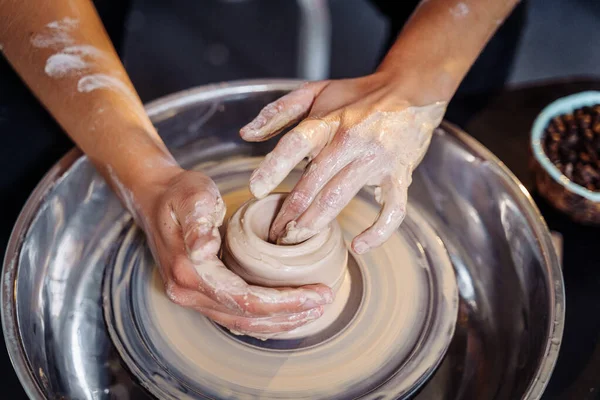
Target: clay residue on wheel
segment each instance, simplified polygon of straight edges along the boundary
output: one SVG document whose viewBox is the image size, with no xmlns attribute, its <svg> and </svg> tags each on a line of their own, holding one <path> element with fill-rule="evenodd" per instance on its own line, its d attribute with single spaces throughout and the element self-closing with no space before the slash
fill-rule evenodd
<svg viewBox="0 0 600 400">
<path fill-rule="evenodd" d="M 346 397 L 365 398 L 385 393 L 382 398 L 397 398 L 409 391 L 422 375 L 441 360 L 453 331 L 452 313 L 456 304 L 456 287 L 447 286 L 447 278 L 438 289 L 446 297 L 443 313 L 432 318 L 442 320 L 443 332 L 434 332 L 434 338 L 425 326 L 432 323 L 429 307 L 432 300 L 430 274 L 435 270 L 438 277 L 442 270 L 445 277 L 452 275 L 452 267 L 443 246 L 433 231 L 429 232 L 430 238 L 420 237 L 421 247 L 414 245 L 409 237 L 398 231 L 381 247 L 356 258 L 364 286 L 362 301 L 354 317 L 336 336 L 316 346 L 298 350 L 282 351 L 259 348 L 240 342 L 197 313 L 172 304 L 160 289 L 150 285 L 139 301 L 147 302 L 151 313 L 143 324 L 161 362 L 193 386 L 202 388 L 202 393 L 218 398 L 298 398 L 325 399 L 342 394 Z M 378 205 L 359 196 L 354 199 L 338 217 L 346 245 L 377 217 Z M 248 174 L 232 172 L 221 180 L 216 179 L 230 214 L 251 197 L 247 188 Z M 226 166 L 233 172 L 237 164 L 245 171 L 249 170 L 247 160 L 237 160 Z M 295 175 L 277 190 L 290 191 Z M 429 350 L 417 357 L 424 340 Z M 412 218 L 409 208 L 409 219 L 417 218 L 418 223 L 424 223 L 416 213 Z M 436 265 L 428 264 L 432 258 Z"/>
</svg>

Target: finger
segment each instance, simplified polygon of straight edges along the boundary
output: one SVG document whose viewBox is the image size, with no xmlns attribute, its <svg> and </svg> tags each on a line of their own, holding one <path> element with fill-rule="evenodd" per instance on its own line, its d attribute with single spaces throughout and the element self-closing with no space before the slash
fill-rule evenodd
<svg viewBox="0 0 600 400">
<path fill-rule="evenodd" d="M 248 296 L 247 299 L 241 299 L 247 303 L 246 310 L 239 309 L 232 309 L 214 300 L 205 294 L 196 290 L 188 289 L 172 282 L 165 286 L 165 291 L 168 298 L 174 303 L 183 307 L 199 310 L 202 309 L 209 309 L 233 315 L 241 315 L 259 317 L 295 314 L 315 308 L 322 307 L 309 299 L 303 303 L 289 308 L 283 307 L 277 312 L 273 313 L 265 309 L 255 308 L 253 312 L 251 306 L 252 296 Z M 310 290 L 312 286 L 308 286 L 304 288 Z M 320 289 L 312 287 L 318 291 Z"/>
<path fill-rule="evenodd" d="M 376 195 L 382 207 L 379 215 L 373 225 L 353 239 L 352 246 L 353 250 L 359 254 L 363 254 L 370 250 L 383 244 L 397 229 L 405 218 L 407 202 L 407 189 L 410 183 L 410 174 L 405 174 L 403 181 L 390 177 L 383 182 L 380 188 L 376 189 Z"/>
<path fill-rule="evenodd" d="M 329 81 L 320 81 L 306 84 L 264 107 L 256 118 L 240 130 L 240 134 L 243 139 L 250 142 L 257 141 L 264 141 L 274 136 L 282 130 L 308 115 L 314 101 L 317 96 L 327 85 Z"/>
<path fill-rule="evenodd" d="M 249 285 L 240 277 L 226 268 L 219 258 L 215 257 L 209 261 L 205 261 L 200 265 L 196 266 L 196 270 L 200 278 L 200 290 L 215 301 L 225 306 L 236 313 L 267 316 L 296 313 L 331 303 L 334 297 L 332 290 L 324 285 L 309 285 L 298 288 L 267 288 Z"/>
<path fill-rule="evenodd" d="M 263 198 L 279 185 L 297 164 L 305 158 L 318 153 L 326 144 L 329 138 L 330 128 L 328 124 L 322 120 L 305 120 L 290 132 L 283 136 L 273 151 L 266 156 L 259 166 L 253 173 L 250 179 L 250 189 L 253 195 L 257 198 Z"/>
<path fill-rule="evenodd" d="M 332 178 L 322 190 L 317 195 L 314 200 L 306 210 L 298 219 L 289 223 L 286 227 L 285 233 L 280 239 L 281 244 L 289 244 L 298 243 L 306 240 L 327 226 L 343 209 L 352 199 L 365 184 L 371 172 L 371 165 L 373 164 L 374 156 L 368 159 L 356 160 L 348 165 Z"/>
<path fill-rule="evenodd" d="M 201 302 L 205 297 L 220 305 L 220 310 L 228 309 L 230 313 L 242 315 L 269 316 L 296 313 L 330 303 L 334 300 L 334 295 L 331 289 L 324 285 L 308 285 L 298 288 L 267 288 L 249 285 L 240 277 L 225 267 L 221 260 L 215 256 L 212 258 L 193 265 L 186 257 L 179 257 L 169 271 L 167 293 L 171 292 L 175 295 L 191 294 L 180 290 L 186 289 L 198 292 L 198 296 L 187 297 L 186 300 Z"/>
<path fill-rule="evenodd" d="M 272 223 L 269 237 L 271 241 L 275 242 L 284 234 L 287 224 L 300 216 L 310 205 L 318 193 L 327 183 L 332 178 L 348 164 L 354 156 L 340 147 L 331 143 L 322 150 L 319 154 L 309 165 L 304 174 L 284 201 L 282 206 L 278 214 Z"/>
<path fill-rule="evenodd" d="M 268 288 L 256 286 L 249 286 L 248 293 L 240 296 L 233 296 L 238 300 L 238 304 L 243 302 L 245 314 L 256 315 L 269 316 L 296 313 L 319 307 L 326 304 L 330 304 L 334 300 L 334 295 L 331 289 L 325 285 L 318 284 L 314 285 L 308 285 L 298 288 Z"/>
<path fill-rule="evenodd" d="M 179 286 L 173 282 L 171 282 L 165 285 L 165 292 L 170 301 L 180 306 L 197 310 L 202 309 L 211 309 L 220 312 L 231 313 L 231 310 L 202 293 L 196 290 L 188 289 Z"/>
<path fill-rule="evenodd" d="M 220 196 L 217 190 L 205 190 L 201 192 L 185 198 L 185 200 L 175 208 L 175 217 L 181 226 L 183 238 L 187 253 L 190 259 L 195 262 L 200 262 L 217 254 L 220 248 L 221 240 L 218 228 L 222 225 L 226 210 L 225 205 Z"/>
<path fill-rule="evenodd" d="M 237 334 L 243 334 L 263 339 L 268 338 L 276 334 L 292 330 L 311 322 L 322 316 L 323 312 L 323 307 L 320 307 L 294 314 L 282 316 L 258 318 L 252 318 L 237 316 L 212 310 L 197 310 L 208 317 L 218 324 L 228 329 Z"/>
</svg>

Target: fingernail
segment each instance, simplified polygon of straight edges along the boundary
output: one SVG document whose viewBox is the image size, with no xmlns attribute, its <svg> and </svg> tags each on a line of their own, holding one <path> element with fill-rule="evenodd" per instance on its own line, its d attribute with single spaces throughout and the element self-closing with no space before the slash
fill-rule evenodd
<svg viewBox="0 0 600 400">
<path fill-rule="evenodd" d="M 267 121 L 267 120 L 264 116 L 259 114 L 257 117 L 241 129 L 240 132 L 243 136 L 249 134 L 256 133 L 256 131 L 262 128 L 266 125 Z"/>
<path fill-rule="evenodd" d="M 220 246 L 220 238 L 218 228 L 212 227 L 209 232 L 211 233 L 194 236 L 193 238 L 186 240 L 186 246 L 189 258 L 193 261 L 197 262 L 206 259 L 206 258 L 218 253 Z"/>
<path fill-rule="evenodd" d="M 326 305 L 327 304 L 331 304 L 333 301 L 335 296 L 334 296 L 332 291 L 331 290 L 327 290 L 322 294 L 322 298 Z"/>
<path fill-rule="evenodd" d="M 302 308 L 306 310 L 309 310 L 318 307 L 323 304 L 321 301 L 317 301 L 310 299 L 308 300 L 307 300 L 302 304 Z"/>
<path fill-rule="evenodd" d="M 318 232 L 310 228 L 302 227 L 298 227 L 296 221 L 292 221 L 287 224 L 284 234 L 278 239 L 278 244 L 283 244 L 287 245 L 296 244 L 306 241 Z"/>
<path fill-rule="evenodd" d="M 310 319 L 316 319 L 322 316 L 324 311 L 323 307 L 319 307 L 311 309 L 307 313 L 307 318 Z"/>
<path fill-rule="evenodd" d="M 250 190 L 254 197 L 261 199 L 265 197 L 269 192 L 269 185 L 266 184 L 264 179 L 261 175 L 254 178 L 251 178 L 250 183 Z"/>
<path fill-rule="evenodd" d="M 354 251 L 358 254 L 363 254 L 369 250 L 369 246 L 363 241 L 358 241 L 354 243 L 353 247 Z"/>
</svg>

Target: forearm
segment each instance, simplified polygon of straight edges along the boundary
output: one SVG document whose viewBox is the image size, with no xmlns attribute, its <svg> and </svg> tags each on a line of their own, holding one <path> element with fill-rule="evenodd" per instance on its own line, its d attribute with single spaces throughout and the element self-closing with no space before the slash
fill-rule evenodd
<svg viewBox="0 0 600 400">
<path fill-rule="evenodd" d="M 398 82 L 404 86 L 414 85 L 412 92 L 419 93 L 415 101 L 421 105 L 429 104 L 438 101 L 449 101 L 456 91 L 460 83 L 490 38 L 520 0 L 430 0 L 422 2 L 405 26 L 394 45 L 377 70 L 391 77 L 392 82 Z M 404 88 L 403 93 L 412 91 Z"/>
<path fill-rule="evenodd" d="M 147 180 L 158 179 L 164 168 L 176 165 L 148 118 L 140 101 L 90 1 L 86 0 L 69 1 L 65 0 L 39 1 L 6 0 L 0 3 L 0 43 L 8 60 L 30 88 L 74 141 L 123 198 L 123 187 L 131 192 L 143 187 Z"/>
</svg>

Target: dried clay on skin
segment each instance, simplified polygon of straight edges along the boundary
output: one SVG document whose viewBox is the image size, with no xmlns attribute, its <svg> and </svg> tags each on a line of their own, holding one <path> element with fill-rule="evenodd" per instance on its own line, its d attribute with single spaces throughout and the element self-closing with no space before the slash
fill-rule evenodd
<svg viewBox="0 0 600 400">
<path fill-rule="evenodd" d="M 123 94 L 132 99 L 137 99 L 137 96 L 133 92 L 128 85 L 118 78 L 113 76 L 101 73 L 98 73 L 85 76 L 80 79 L 77 86 L 77 90 L 80 92 L 85 93 L 91 92 L 95 90 L 102 89 L 111 90 Z"/>
<path fill-rule="evenodd" d="M 51 48 L 58 51 L 47 59 L 45 67 L 45 73 L 52 78 L 63 78 L 74 75 L 76 76 L 95 69 L 99 67 L 98 61 L 107 56 L 105 52 L 90 45 L 82 44 L 76 44 L 70 32 L 80 25 L 77 19 L 66 17 L 64 19 L 47 24 L 40 33 L 34 35 L 31 41 L 34 47 L 43 48 Z M 123 94 L 137 104 L 137 96 L 125 82 L 116 76 L 105 73 L 93 73 L 81 77 L 76 85 L 79 93 L 88 93 L 100 89 L 110 90 Z"/>
<path fill-rule="evenodd" d="M 60 78 L 68 76 L 70 74 L 75 74 L 81 71 L 93 68 L 97 59 L 105 56 L 104 52 L 90 45 L 76 45 L 64 48 L 59 52 L 49 57 L 46 63 L 45 70 L 46 74 L 54 78 Z"/>
<path fill-rule="evenodd" d="M 34 47 L 41 48 L 53 48 L 65 46 L 73 44 L 74 40 L 69 33 L 71 31 L 79 25 L 79 21 L 74 18 L 66 17 L 59 21 L 54 21 L 46 25 L 41 32 L 32 37 L 31 42 Z"/>
<path fill-rule="evenodd" d="M 450 8 L 450 12 L 454 17 L 458 18 L 462 18 L 466 17 L 469 13 L 469 9 L 468 5 L 462 2 L 460 2 L 454 6 Z"/>
<path fill-rule="evenodd" d="M 354 126 L 346 133 L 343 145 L 336 154 L 334 170 L 333 179 L 347 168 L 350 168 L 341 183 L 323 194 L 323 190 L 312 199 L 315 206 L 312 210 L 318 210 L 318 214 L 310 215 L 310 207 L 309 213 L 287 224 L 285 233 L 281 239 L 282 243 L 297 243 L 307 239 L 323 228 L 323 224 L 335 217 L 334 213 L 339 212 L 341 202 L 347 202 L 363 184 L 378 186 L 378 201 L 385 207 L 385 202 L 393 202 L 399 210 L 388 224 L 398 224 L 406 207 L 405 194 L 411 182 L 410 176 L 425 154 L 435 127 L 440 124 L 447 103 L 440 102 L 421 107 L 410 107 L 398 112 L 376 112 Z M 267 182 L 266 186 L 272 186 L 273 182 Z"/>
</svg>

